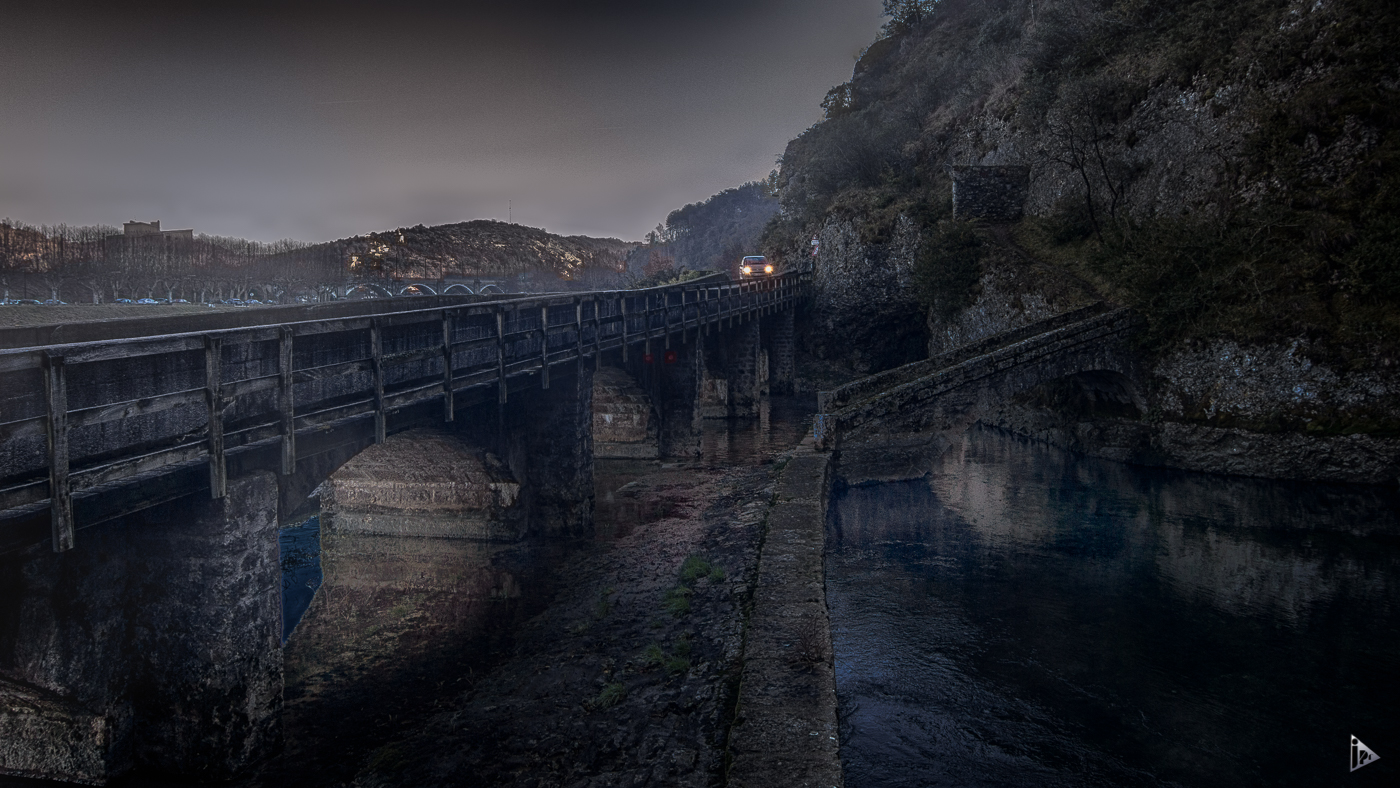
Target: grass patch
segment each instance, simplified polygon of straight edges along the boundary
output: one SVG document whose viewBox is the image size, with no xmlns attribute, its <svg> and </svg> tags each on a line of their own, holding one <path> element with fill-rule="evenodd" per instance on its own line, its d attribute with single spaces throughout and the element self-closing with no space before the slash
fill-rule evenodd
<svg viewBox="0 0 1400 788">
<path fill-rule="evenodd" d="M 658 643 L 652 642 L 646 649 L 641 660 L 642 669 L 649 669 L 663 665 L 667 657 L 664 651 Z"/>
<path fill-rule="evenodd" d="M 626 699 L 627 693 L 625 685 L 620 682 L 611 682 L 603 687 L 599 694 L 592 702 L 592 706 L 597 709 L 606 709 L 617 705 Z"/>
<path fill-rule="evenodd" d="M 666 660 L 664 664 L 666 671 L 670 674 L 680 674 L 688 672 L 691 664 L 689 658 L 677 655 L 673 655 Z"/>
<path fill-rule="evenodd" d="M 690 612 L 690 597 L 693 593 L 692 589 L 684 585 L 679 585 L 667 591 L 663 597 L 663 604 L 666 610 L 679 619 Z"/>
<path fill-rule="evenodd" d="M 387 744 L 376 749 L 371 756 L 366 766 L 368 772 L 393 773 L 400 771 L 407 763 L 407 758 L 397 744 Z"/>
<path fill-rule="evenodd" d="M 701 577 L 708 575 L 712 568 L 710 564 L 704 559 L 693 555 L 686 558 L 681 569 L 681 579 L 683 583 L 692 584 Z"/>
<path fill-rule="evenodd" d="M 711 563 L 701 557 L 692 555 L 687 558 L 681 567 L 681 580 L 684 585 L 692 586 L 702 577 L 707 578 L 712 582 L 722 582 L 726 577 L 725 571 L 717 565 Z"/>
<path fill-rule="evenodd" d="M 612 608 L 610 597 L 616 590 L 609 588 L 601 592 L 599 598 L 595 604 L 593 614 L 596 619 L 600 620 L 607 617 L 610 613 Z"/>
<path fill-rule="evenodd" d="M 935 223 L 915 262 L 912 273 L 915 289 L 922 306 L 933 309 L 945 320 L 950 319 L 975 300 L 982 269 L 983 243 L 972 222 L 945 220 Z"/>
<path fill-rule="evenodd" d="M 691 666 L 690 658 L 692 647 L 688 638 L 683 636 L 674 643 L 670 655 L 658 643 L 652 642 L 644 652 L 640 662 L 643 669 L 663 668 L 667 674 L 674 675 L 688 672 Z"/>
</svg>

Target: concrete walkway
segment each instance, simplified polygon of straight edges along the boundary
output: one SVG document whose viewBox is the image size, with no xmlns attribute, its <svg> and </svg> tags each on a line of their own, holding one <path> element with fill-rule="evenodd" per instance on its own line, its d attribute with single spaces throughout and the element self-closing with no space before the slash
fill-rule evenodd
<svg viewBox="0 0 1400 788">
<path fill-rule="evenodd" d="M 769 513 L 746 640 L 737 718 L 730 737 L 731 764 L 728 783 L 731 788 L 771 788 L 782 787 L 839 788 L 843 783 L 839 754 L 836 696 L 829 621 L 825 595 L 823 562 L 830 454 L 816 452 L 810 436 L 797 448 L 783 469 Z"/>
</svg>

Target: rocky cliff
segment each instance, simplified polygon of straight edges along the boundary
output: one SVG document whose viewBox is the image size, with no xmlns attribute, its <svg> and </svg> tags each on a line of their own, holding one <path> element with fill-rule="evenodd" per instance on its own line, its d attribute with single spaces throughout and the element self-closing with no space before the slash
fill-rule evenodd
<svg viewBox="0 0 1400 788">
<path fill-rule="evenodd" d="M 784 210 L 765 234 L 765 252 L 793 264 L 812 264 L 819 292 L 815 319 L 803 342 L 811 353 L 868 372 L 915 360 L 1101 298 L 1135 307 L 1149 321 L 1142 341 L 1144 412 L 1114 412 L 1085 380 L 1031 392 L 987 420 L 1068 446 L 1140 462 L 1263 476 L 1378 482 L 1396 478 L 1400 453 L 1400 375 L 1400 85 L 1400 8 L 1372 0 L 1172 0 L 1150 4 L 1131 0 L 942 0 L 908 21 L 895 20 L 859 60 L 851 81 L 828 94 L 827 117 L 788 145 L 777 180 Z M 1025 174 L 1021 220 L 957 230 L 967 216 L 953 205 L 954 180 L 970 166 L 1010 166 Z M 975 239 L 951 248 L 946 238 Z"/>
</svg>

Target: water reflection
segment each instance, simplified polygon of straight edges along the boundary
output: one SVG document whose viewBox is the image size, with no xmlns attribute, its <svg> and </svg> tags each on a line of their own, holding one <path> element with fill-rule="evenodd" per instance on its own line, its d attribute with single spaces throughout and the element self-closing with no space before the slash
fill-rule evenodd
<svg viewBox="0 0 1400 788">
<path fill-rule="evenodd" d="M 827 567 L 848 786 L 1333 784 L 1346 776 L 1357 785 L 1388 783 L 1384 760 L 1352 776 L 1342 771 L 1349 734 L 1400 743 L 1394 709 L 1400 698 L 1399 530 L 1392 493 L 1322 485 L 1302 485 L 1145 470 L 1081 458 L 989 430 L 976 429 L 921 480 L 850 488 L 837 499 Z"/>
<path fill-rule="evenodd" d="M 745 418 L 705 419 L 701 439 L 701 459 L 704 464 L 719 467 L 747 465 L 769 461 L 776 455 L 789 450 L 799 443 L 811 427 L 811 415 L 815 410 L 815 395 L 765 397 L 760 401 L 757 415 Z"/>
<path fill-rule="evenodd" d="M 294 628 L 309 606 L 322 581 L 322 573 L 320 563 L 320 515 L 313 515 L 302 522 L 282 528 L 279 533 L 279 541 L 282 576 L 283 623 L 282 642 L 286 642 Z"/>
</svg>

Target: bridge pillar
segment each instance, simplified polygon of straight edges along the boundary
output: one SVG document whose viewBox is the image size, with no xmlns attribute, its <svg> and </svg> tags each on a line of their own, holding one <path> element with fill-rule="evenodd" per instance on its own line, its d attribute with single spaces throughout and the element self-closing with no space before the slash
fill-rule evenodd
<svg viewBox="0 0 1400 788">
<path fill-rule="evenodd" d="M 763 337 L 768 355 L 770 376 L 769 385 L 772 394 L 790 394 L 794 392 L 795 370 L 795 309 L 788 308 L 767 319 Z"/>
<path fill-rule="evenodd" d="M 658 426 L 654 417 L 651 398 L 625 369 L 613 367 L 600 367 L 594 377 L 593 428 L 595 456 L 605 458 L 657 458 L 660 452 Z"/>
<path fill-rule="evenodd" d="M 655 356 L 655 372 L 657 380 L 655 405 L 660 418 L 659 440 L 661 457 L 694 457 L 700 454 L 702 429 L 700 404 L 702 383 L 704 376 L 704 357 L 703 338 L 698 336 L 689 341 L 673 341 L 671 351 L 663 351 Z"/>
<path fill-rule="evenodd" d="M 589 364 L 579 364 L 574 373 L 566 377 L 556 370 L 548 389 L 534 387 L 518 393 L 513 391 L 502 415 L 504 435 L 499 438 L 503 453 L 514 478 L 520 482 L 529 533 L 541 536 L 588 536 L 592 534 L 593 486 L 593 370 Z"/>
<path fill-rule="evenodd" d="M 280 645 L 281 603 L 276 477 L 267 471 L 229 478 L 225 499 L 190 496 L 84 532 L 73 550 L 57 554 L 41 544 L 0 559 L 0 671 L 66 702 L 75 718 L 86 712 L 101 721 L 90 739 L 54 748 L 43 728 L 10 718 L 6 725 L 6 746 L 0 749 L 0 771 L 75 780 L 64 768 L 77 756 L 93 772 L 78 779 L 104 779 L 135 766 L 205 780 L 225 779 L 242 771 L 279 746 L 283 679 Z M 77 746 L 95 748 L 94 752 L 74 753 Z"/>
<path fill-rule="evenodd" d="M 700 383 L 701 414 L 704 418 L 749 417 L 757 415 L 762 397 L 769 393 L 769 352 L 763 345 L 761 323 L 759 319 L 751 319 L 726 333 L 712 348 L 706 348 Z"/>
<path fill-rule="evenodd" d="M 735 338 L 736 350 L 734 358 L 732 397 L 734 415 L 753 416 L 758 414 L 761 399 L 769 393 L 769 355 L 762 342 L 761 321 L 756 319 L 743 325 Z"/>
</svg>

